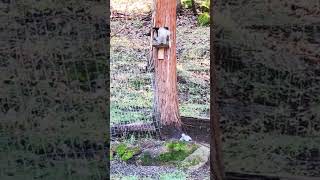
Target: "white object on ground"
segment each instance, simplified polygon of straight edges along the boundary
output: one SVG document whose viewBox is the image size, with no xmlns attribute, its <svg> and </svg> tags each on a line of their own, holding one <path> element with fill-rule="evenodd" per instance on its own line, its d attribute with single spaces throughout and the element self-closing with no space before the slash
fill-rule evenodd
<svg viewBox="0 0 320 180">
<path fill-rule="evenodd" d="M 191 141 L 192 140 L 191 137 L 183 133 L 182 132 L 182 137 L 181 135 L 180 141 Z"/>
</svg>

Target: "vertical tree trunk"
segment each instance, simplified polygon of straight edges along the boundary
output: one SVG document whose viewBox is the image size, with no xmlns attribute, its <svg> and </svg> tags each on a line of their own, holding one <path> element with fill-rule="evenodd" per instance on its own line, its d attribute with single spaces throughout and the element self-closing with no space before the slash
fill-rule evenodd
<svg viewBox="0 0 320 180">
<path fill-rule="evenodd" d="M 176 57 L 176 1 L 170 0 L 154 0 L 153 22 L 153 27 L 168 27 L 170 32 L 169 48 L 165 48 L 164 53 L 164 59 L 159 61 L 158 56 L 158 49 L 151 46 L 152 48 L 152 58 L 154 66 L 154 76 L 153 80 L 154 96 L 154 116 L 155 120 L 161 124 L 160 135 L 163 138 L 179 138 L 181 134 L 181 122 L 179 113 L 178 102 L 177 86 Z M 151 42 L 152 44 L 153 35 L 151 32 Z"/>
<path fill-rule="evenodd" d="M 216 39 L 214 39 L 216 33 L 213 27 L 214 21 L 214 14 L 216 2 L 215 0 L 211 0 L 210 5 L 210 25 L 211 23 L 210 32 L 210 45 L 211 49 L 210 58 L 211 59 L 210 66 L 210 74 L 211 72 L 210 81 L 211 86 L 210 91 L 210 108 L 211 134 L 211 138 L 210 159 L 211 179 L 217 180 L 221 180 L 225 179 L 225 175 L 224 170 L 222 154 L 222 145 L 220 125 L 220 113 L 219 115 L 217 100 L 218 96 L 218 92 L 217 81 L 218 81 L 216 69 L 217 61 L 220 57 L 216 43 Z"/>
</svg>

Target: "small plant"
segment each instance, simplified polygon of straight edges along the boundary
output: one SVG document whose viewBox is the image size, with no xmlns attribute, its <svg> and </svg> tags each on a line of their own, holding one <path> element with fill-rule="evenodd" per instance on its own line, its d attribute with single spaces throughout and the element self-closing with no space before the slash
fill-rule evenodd
<svg viewBox="0 0 320 180">
<path fill-rule="evenodd" d="M 179 141 L 177 142 L 173 141 L 171 142 L 170 142 L 167 144 L 166 145 L 169 150 L 176 151 L 183 151 L 187 150 L 187 143 L 183 141 L 179 142 Z"/>
<path fill-rule="evenodd" d="M 121 144 L 117 146 L 116 151 L 117 155 L 121 156 L 125 153 L 127 149 L 127 145 L 125 144 Z"/>
<path fill-rule="evenodd" d="M 127 161 L 133 157 L 135 153 L 135 151 L 133 150 L 128 150 L 121 156 L 121 160 L 126 161 Z"/>
<path fill-rule="evenodd" d="M 206 26 L 210 24 L 210 16 L 208 12 L 205 12 L 199 15 L 197 20 L 199 25 L 204 26 Z"/>
<path fill-rule="evenodd" d="M 187 9 L 192 7 L 192 0 L 182 0 L 182 5 L 184 8 L 188 8 Z"/>
</svg>

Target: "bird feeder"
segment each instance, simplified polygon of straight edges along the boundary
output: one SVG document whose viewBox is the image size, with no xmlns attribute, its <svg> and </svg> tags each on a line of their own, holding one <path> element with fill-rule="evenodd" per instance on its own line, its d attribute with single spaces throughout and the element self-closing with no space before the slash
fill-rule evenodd
<svg viewBox="0 0 320 180">
<path fill-rule="evenodd" d="M 159 29 L 161 28 L 155 27 L 154 26 L 152 33 L 153 31 L 153 41 L 152 46 L 158 50 L 158 59 L 160 60 L 164 60 L 165 54 L 165 49 L 168 48 L 169 48 L 169 32 L 167 27 L 163 27 L 168 31 L 168 33 L 164 35 L 167 37 L 163 37 L 163 34 L 160 34 Z M 163 41 L 163 38 L 165 38 L 165 41 Z"/>
</svg>

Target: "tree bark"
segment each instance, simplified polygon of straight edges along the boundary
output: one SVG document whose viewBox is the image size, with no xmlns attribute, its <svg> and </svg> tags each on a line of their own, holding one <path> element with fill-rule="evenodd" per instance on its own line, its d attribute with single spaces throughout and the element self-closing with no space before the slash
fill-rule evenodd
<svg viewBox="0 0 320 180">
<path fill-rule="evenodd" d="M 222 154 L 222 144 L 220 124 L 220 114 L 219 114 L 217 101 L 218 99 L 218 93 L 217 81 L 218 81 L 216 69 L 217 61 L 219 57 L 218 56 L 216 40 L 214 39 L 216 31 L 214 31 L 213 24 L 214 24 L 213 17 L 215 9 L 214 8 L 216 4 L 216 0 L 211 0 L 210 5 L 210 25 L 211 23 L 210 32 L 210 45 L 211 49 L 210 58 L 211 62 L 210 63 L 210 87 L 211 85 L 210 92 L 210 118 L 211 124 L 210 129 L 211 127 L 210 158 L 211 179 L 218 180 L 224 180 L 225 177 Z"/>
<path fill-rule="evenodd" d="M 177 86 L 176 53 L 176 1 L 168 0 L 155 0 L 154 3 L 153 20 L 152 18 L 153 27 L 168 27 L 170 32 L 169 47 L 164 49 L 164 59 L 159 61 L 158 56 L 158 49 L 151 46 L 153 65 L 154 63 L 154 76 L 153 80 L 154 96 L 154 115 L 155 121 L 160 122 L 161 127 L 160 130 L 160 136 L 163 138 L 180 138 L 181 132 L 181 122 L 179 113 L 178 102 Z M 153 33 L 151 33 L 151 44 L 153 37 Z"/>
</svg>

